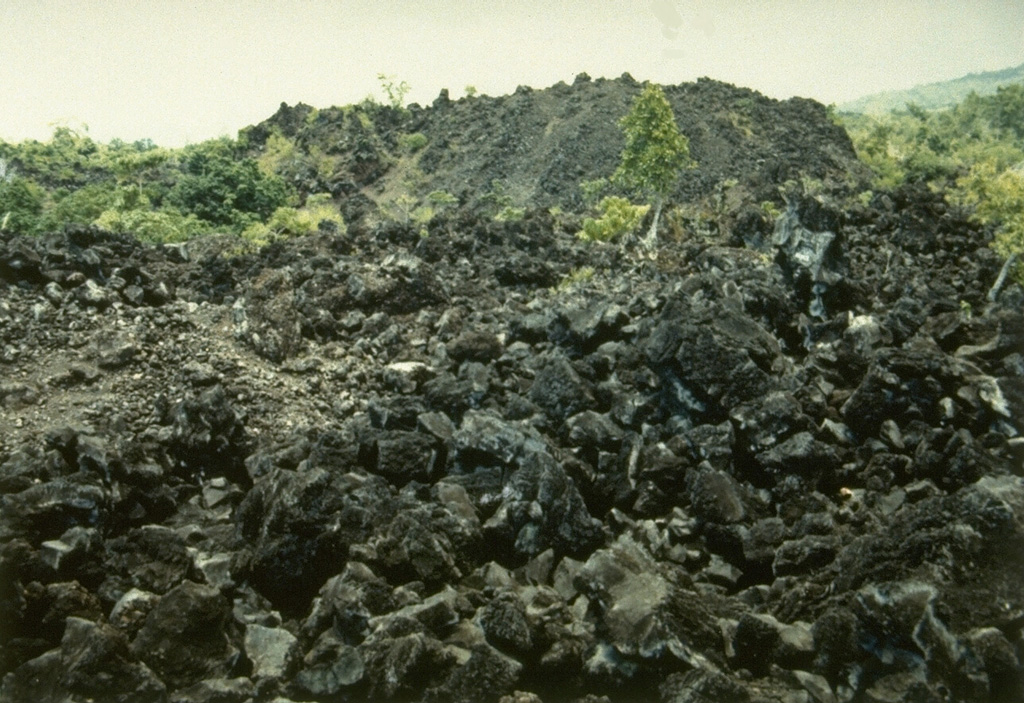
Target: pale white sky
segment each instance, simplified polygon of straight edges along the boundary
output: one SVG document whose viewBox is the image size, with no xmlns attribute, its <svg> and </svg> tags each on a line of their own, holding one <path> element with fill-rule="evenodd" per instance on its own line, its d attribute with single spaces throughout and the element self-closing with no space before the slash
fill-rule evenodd
<svg viewBox="0 0 1024 703">
<path fill-rule="evenodd" d="M 376 74 L 391 73 L 413 85 L 409 100 L 428 105 L 445 86 L 458 98 L 468 84 L 489 95 L 507 94 L 521 84 L 542 88 L 585 71 L 594 77 L 630 74 L 670 85 L 706 76 L 757 89 L 772 97 L 806 96 L 828 103 L 1024 63 L 1024 0 L 1011 0 L 523 0 L 491 2 L 461 0 L 0 0 L 0 139 L 48 138 L 55 122 L 77 127 L 85 123 L 94 139 L 150 139 L 171 147 L 229 133 L 269 117 L 281 102 L 304 102 L 319 107 L 348 104 L 380 92 Z"/>
</svg>

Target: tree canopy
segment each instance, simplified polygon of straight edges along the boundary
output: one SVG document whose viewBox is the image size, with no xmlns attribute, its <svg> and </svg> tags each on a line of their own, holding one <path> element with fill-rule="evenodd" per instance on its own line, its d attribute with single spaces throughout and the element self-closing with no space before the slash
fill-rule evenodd
<svg viewBox="0 0 1024 703">
<path fill-rule="evenodd" d="M 654 200 L 655 215 L 645 244 L 652 246 L 655 240 L 658 222 L 664 199 L 670 192 L 681 170 L 691 165 L 688 138 L 680 132 L 671 107 L 661 87 L 650 83 L 635 100 L 630 110 L 619 122 L 624 133 L 625 143 L 620 163 L 611 180 L 632 190 L 641 197 Z"/>
<path fill-rule="evenodd" d="M 661 87 L 653 84 L 647 86 L 634 102 L 628 114 L 619 121 L 626 141 L 622 154 L 620 165 L 613 176 L 614 180 L 646 197 L 665 197 L 674 185 L 680 171 L 691 163 L 688 138 L 679 131 L 672 109 Z"/>
</svg>

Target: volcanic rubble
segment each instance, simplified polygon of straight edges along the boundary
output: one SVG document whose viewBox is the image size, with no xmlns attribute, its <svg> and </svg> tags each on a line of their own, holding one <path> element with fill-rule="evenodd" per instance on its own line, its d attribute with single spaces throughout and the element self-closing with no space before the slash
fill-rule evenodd
<svg viewBox="0 0 1024 703">
<path fill-rule="evenodd" d="M 240 256 L 223 235 L 157 247 L 89 228 L 32 239 L 0 234 L 0 700 L 13 702 L 478 701 L 847 702 L 1024 701 L 1024 289 L 1009 283 L 988 296 L 1002 267 L 981 229 L 926 189 L 909 188 L 842 211 L 826 197 L 798 196 L 775 222 L 748 220 L 729 237 L 664 239 L 656 259 L 624 246 L 581 243 L 545 208 L 531 209 L 522 221 L 497 222 L 465 210 L 432 221 L 426 238 L 414 227 L 391 223 L 295 239 Z"/>
</svg>

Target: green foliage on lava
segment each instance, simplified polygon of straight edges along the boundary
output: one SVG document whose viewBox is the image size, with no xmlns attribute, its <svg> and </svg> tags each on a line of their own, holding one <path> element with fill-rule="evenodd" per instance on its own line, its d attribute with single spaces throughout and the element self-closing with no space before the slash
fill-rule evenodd
<svg viewBox="0 0 1024 703">
<path fill-rule="evenodd" d="M 874 189 L 883 191 L 909 184 L 923 184 L 944 195 L 951 204 L 968 208 L 975 219 L 993 229 L 993 247 L 1004 257 L 1024 254 L 1024 99 L 1024 84 L 1012 84 L 999 88 L 994 95 L 982 96 L 973 94 L 950 109 L 930 111 L 912 104 L 883 116 L 842 114 L 838 117 L 847 129 L 861 159 L 874 172 Z M 1024 266 L 1018 264 L 1015 277 L 1024 284 Z"/>
</svg>

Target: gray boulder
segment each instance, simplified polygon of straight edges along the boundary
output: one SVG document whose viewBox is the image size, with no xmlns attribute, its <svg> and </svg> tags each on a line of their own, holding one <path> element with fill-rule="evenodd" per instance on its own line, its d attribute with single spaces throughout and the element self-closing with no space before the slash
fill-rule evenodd
<svg viewBox="0 0 1024 703">
<path fill-rule="evenodd" d="M 216 589 L 187 580 L 162 597 L 150 612 L 131 645 L 131 653 L 151 667 L 170 688 L 178 688 L 192 684 L 203 678 L 225 674 L 230 648 L 225 629 L 230 610 L 228 600 Z"/>
</svg>

